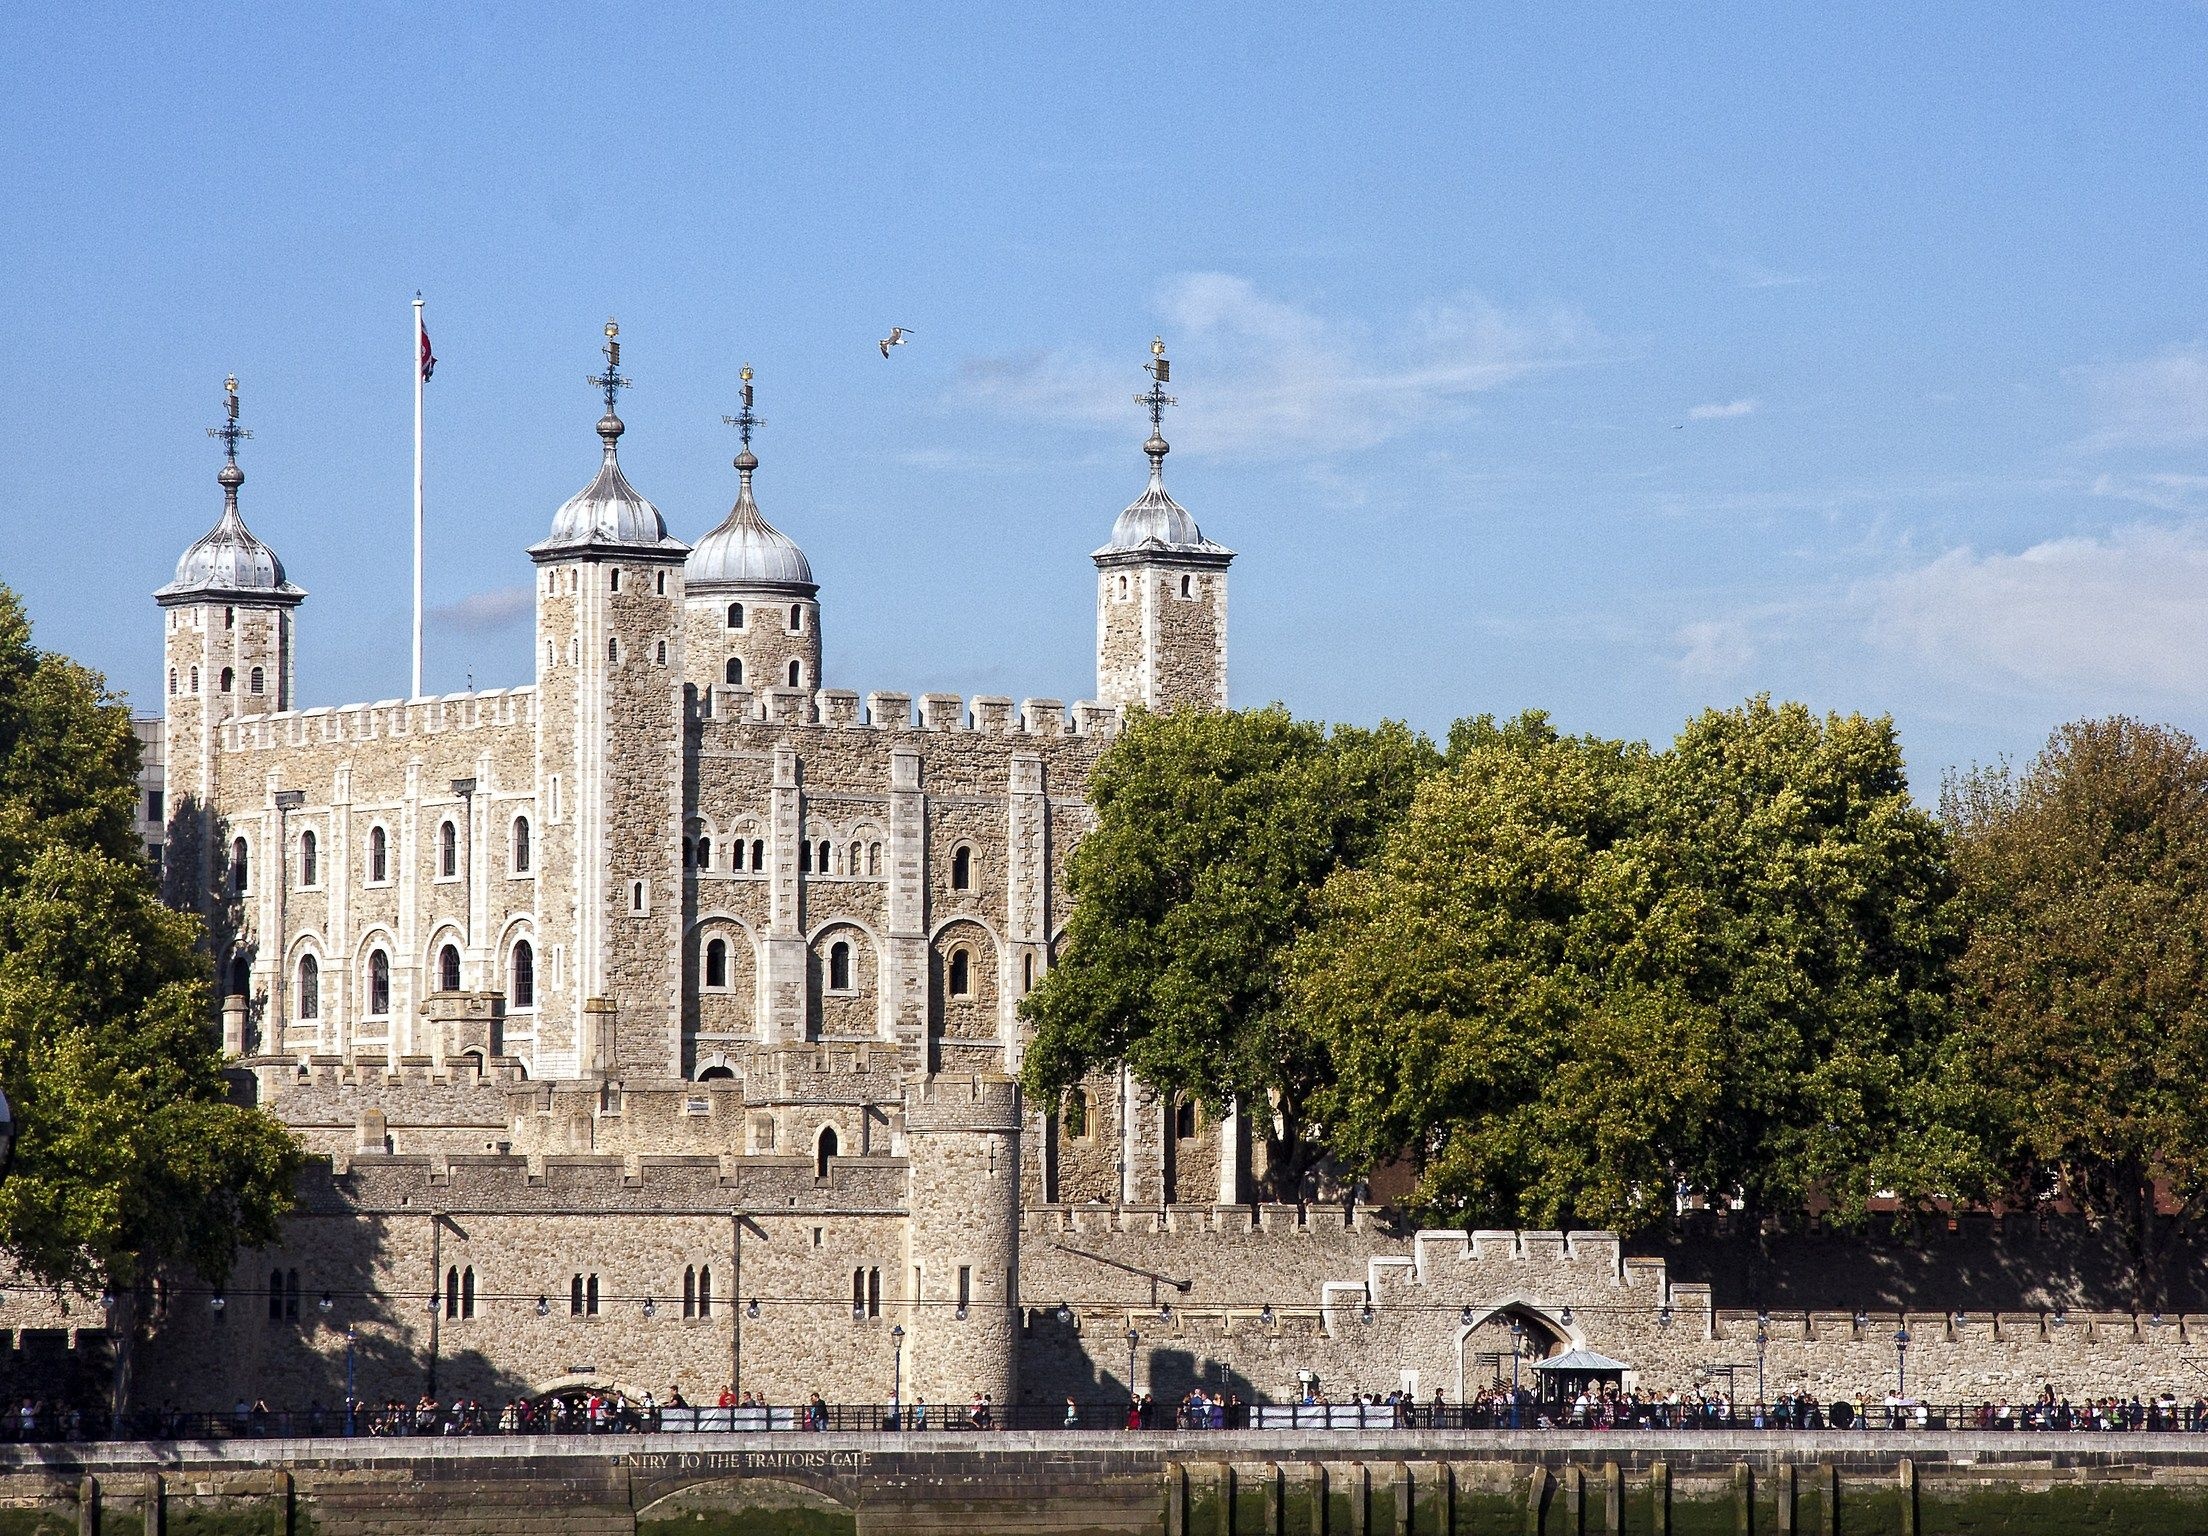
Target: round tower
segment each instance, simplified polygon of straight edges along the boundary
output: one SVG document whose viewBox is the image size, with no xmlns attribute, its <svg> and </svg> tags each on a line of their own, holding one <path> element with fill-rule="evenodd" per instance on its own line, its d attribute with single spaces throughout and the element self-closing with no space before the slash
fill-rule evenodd
<svg viewBox="0 0 2208 1536">
<path fill-rule="evenodd" d="M 753 413 L 753 374 L 748 364 L 742 371 L 742 412 L 723 419 L 740 430 L 742 446 L 733 463 L 739 475 L 739 494 L 728 516 L 698 542 L 687 562 L 685 624 L 690 683 L 701 700 L 721 700 L 742 689 L 761 696 L 771 689 L 796 688 L 811 693 L 823 686 L 818 589 L 803 550 L 764 519 L 753 497 L 753 476 L 759 462 L 752 449 L 753 430 L 765 423 Z"/>
<path fill-rule="evenodd" d="M 1017 1392 L 1020 1094 L 1013 1079 L 994 1074 L 941 1074 L 916 1081 L 907 1091 L 905 1141 L 908 1168 L 907 1270 L 915 1282 L 907 1310 L 906 1401 L 922 1398 L 948 1412 L 980 1393 L 988 1395 L 1002 1420 Z"/>
</svg>

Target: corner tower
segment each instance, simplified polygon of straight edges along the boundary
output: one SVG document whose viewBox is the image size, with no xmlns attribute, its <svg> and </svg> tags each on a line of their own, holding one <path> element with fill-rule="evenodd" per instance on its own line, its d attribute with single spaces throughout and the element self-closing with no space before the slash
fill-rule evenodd
<svg viewBox="0 0 2208 1536">
<path fill-rule="evenodd" d="M 738 497 L 726 518 L 700 540 L 685 565 L 687 679 L 701 699 L 725 697 L 730 691 L 797 687 L 810 692 L 822 687 L 819 592 L 803 550 L 764 519 L 753 497 L 753 475 L 759 462 L 752 450 L 753 431 L 764 422 L 754 414 L 753 374 L 748 364 L 742 371 L 741 414 L 722 419 L 741 433 L 741 450 L 733 462 L 739 476 Z"/>
<path fill-rule="evenodd" d="M 164 615 L 165 889 L 172 903 L 207 912 L 220 887 L 243 883 L 243 872 L 228 869 L 228 853 L 217 859 L 210 811 L 220 731 L 229 720 L 295 708 L 293 611 L 307 594 L 287 581 L 281 560 L 246 527 L 238 503 L 244 475 L 237 461 L 238 444 L 252 435 L 241 425 L 238 383 L 234 375 L 225 380 L 225 421 L 207 432 L 224 443 L 225 462 L 218 476 L 224 495 L 224 507 L 214 527 L 185 550 L 172 579 L 153 594 Z"/>
<path fill-rule="evenodd" d="M 1171 376 L 1161 337 L 1152 344 L 1151 389 L 1134 399 L 1149 408 L 1152 430 L 1143 448 L 1151 465 L 1148 488 L 1116 519 L 1109 542 L 1092 556 L 1098 571 L 1097 696 L 1102 703 L 1161 711 L 1179 708 L 1223 709 L 1227 702 L 1227 569 L 1235 553 L 1204 538 L 1194 519 L 1163 487 L 1162 465 L 1169 446 L 1162 436 L 1162 409 L 1177 402 L 1163 391 Z"/>
<path fill-rule="evenodd" d="M 632 488 L 618 463 L 617 444 L 626 428 L 613 409 L 622 378 L 617 324 L 605 326 L 605 370 L 589 380 L 604 394 L 601 465 L 592 481 L 558 510 L 550 536 L 528 551 L 537 568 L 537 794 L 543 844 L 537 893 L 539 950 L 551 964 L 538 1004 L 537 1071 L 544 1076 L 672 1077 L 680 1062 L 680 1012 L 666 978 L 678 974 L 683 891 L 680 868 L 683 746 L 681 616 L 686 545 L 669 536 L 659 510 Z"/>
</svg>

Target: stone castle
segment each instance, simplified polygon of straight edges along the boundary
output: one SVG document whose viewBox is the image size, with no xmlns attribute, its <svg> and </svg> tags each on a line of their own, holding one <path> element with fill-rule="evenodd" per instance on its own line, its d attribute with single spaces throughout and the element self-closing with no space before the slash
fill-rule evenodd
<svg viewBox="0 0 2208 1536">
<path fill-rule="evenodd" d="M 709 1398 L 725 1385 L 781 1401 L 1051 1401 L 1208 1386 L 1284 1401 L 1305 1385 L 1461 1397 L 1567 1349 L 1612 1355 L 1629 1383 L 1662 1389 L 1736 1378 L 1750 1349 L 1771 1385 L 1869 1393 L 1892 1381 L 1896 1314 L 1805 1307 L 1759 1324 L 1603 1233 L 1400 1232 L 1357 1204 L 1254 1204 L 1249 1126 L 1112 1072 L 1056 1105 L 1022 1100 L 1020 999 L 1051 966 L 1066 922 L 1066 861 L 1088 825 L 1087 778 L 1126 711 L 1225 707 L 1228 549 L 1210 541 L 1164 487 L 1163 348 L 1153 348 L 1148 482 L 1095 553 L 1097 699 L 1086 702 L 843 691 L 822 670 L 822 591 L 802 550 L 759 510 L 747 369 L 734 507 L 691 546 L 620 467 L 619 339 L 608 324 L 598 467 L 533 547 L 536 681 L 522 688 L 302 710 L 293 632 L 305 594 L 242 519 L 233 381 L 220 518 L 156 595 L 165 634 L 165 715 L 148 737 L 150 824 L 170 898 L 208 915 L 223 983 L 222 1042 L 241 1085 L 316 1154 L 282 1246 L 246 1256 L 222 1291 L 182 1278 L 160 1289 L 138 1396 L 190 1408 L 339 1401 L 349 1368 L 363 1397 L 508 1397 L 587 1384 Z M 1952 1395 L 2035 1389 L 2043 1374 L 2128 1384 L 2189 1326 L 2121 1315 L 1955 1314 L 1910 1315 L 1918 1367 Z M 100 1326 L 84 1297 L 20 1304 L 5 1324 L 19 1353 Z"/>
</svg>

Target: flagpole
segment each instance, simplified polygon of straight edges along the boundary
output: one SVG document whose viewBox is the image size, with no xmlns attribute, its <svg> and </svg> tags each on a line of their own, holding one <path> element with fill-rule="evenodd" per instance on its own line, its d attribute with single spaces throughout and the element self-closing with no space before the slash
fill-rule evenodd
<svg viewBox="0 0 2208 1536">
<path fill-rule="evenodd" d="M 413 302 L 414 344 L 411 354 L 414 374 L 414 413 L 412 639 L 411 698 L 420 698 L 423 693 L 423 383 L 422 352 L 424 332 L 423 300 L 419 292 Z"/>
</svg>

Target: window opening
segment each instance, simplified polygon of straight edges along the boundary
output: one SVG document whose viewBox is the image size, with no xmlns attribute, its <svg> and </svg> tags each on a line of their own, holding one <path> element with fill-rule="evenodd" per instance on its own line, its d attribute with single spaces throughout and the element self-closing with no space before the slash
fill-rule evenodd
<svg viewBox="0 0 2208 1536">
<path fill-rule="evenodd" d="M 531 868 L 531 828 L 526 816 L 514 820 L 512 832 L 513 866 L 517 873 L 528 873 Z"/>
<path fill-rule="evenodd" d="M 374 883 L 382 883 L 388 879 L 387 850 L 387 835 L 383 827 L 373 827 L 369 835 L 369 880 Z"/>
<path fill-rule="evenodd" d="M 846 942 L 839 941 L 831 946 L 829 958 L 829 985 L 832 990 L 843 991 L 852 989 L 851 968 L 851 946 Z"/>
<path fill-rule="evenodd" d="M 440 823 L 439 838 L 439 874 L 444 877 L 457 876 L 457 828 L 451 820 Z"/>
<path fill-rule="evenodd" d="M 528 940 L 517 940 L 513 948 L 510 969 L 509 1004 L 516 1008 L 530 1008 L 534 1006 L 534 978 L 533 947 Z"/>
<path fill-rule="evenodd" d="M 303 886 L 312 887 L 318 883 L 318 841 L 316 832 L 310 829 L 302 832 L 300 850 L 301 882 Z"/>
<path fill-rule="evenodd" d="M 724 940 L 715 937 L 707 943 L 705 957 L 705 986 L 712 988 L 720 988 L 728 986 L 728 946 Z"/>
<path fill-rule="evenodd" d="M 949 993 L 955 997 L 967 997 L 970 992 L 970 959 L 967 951 L 960 949 L 952 953 L 949 964 Z"/>
<path fill-rule="evenodd" d="M 972 886 L 972 852 L 969 847 L 961 846 L 954 851 L 952 859 L 952 889 L 961 891 L 970 890 Z"/>
<path fill-rule="evenodd" d="M 316 1019 L 319 1015 L 319 963 L 313 955 L 306 955 L 301 958 L 298 965 L 298 977 L 297 1016 L 302 1020 Z"/>
<path fill-rule="evenodd" d="M 449 993 L 460 991 L 461 965 L 459 948 L 448 943 L 439 951 L 439 990 Z"/>
<path fill-rule="evenodd" d="M 384 1016 L 390 1013 L 390 972 L 388 955 L 380 949 L 371 952 L 368 964 L 368 1013 L 372 1016 Z"/>
</svg>

